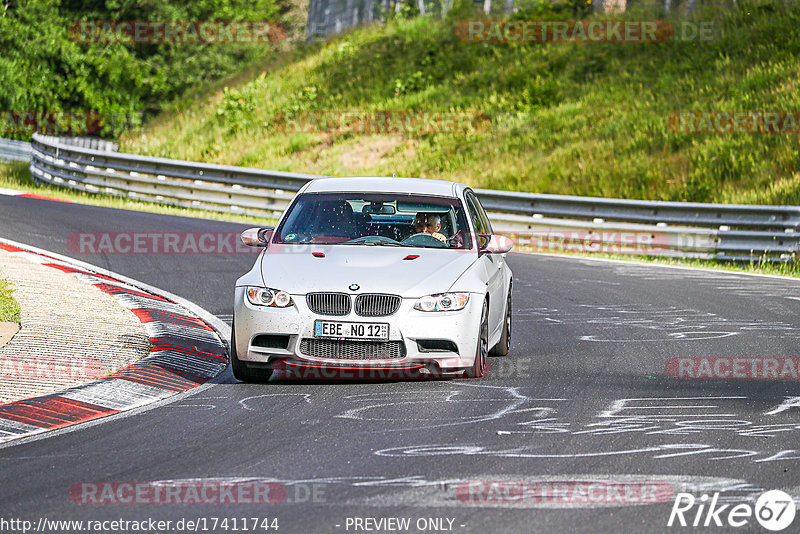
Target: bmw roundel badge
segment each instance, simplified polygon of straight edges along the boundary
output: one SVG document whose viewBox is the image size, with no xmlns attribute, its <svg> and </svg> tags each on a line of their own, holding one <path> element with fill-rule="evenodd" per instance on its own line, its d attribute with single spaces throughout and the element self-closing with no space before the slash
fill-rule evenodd
<svg viewBox="0 0 800 534">
<path fill-rule="evenodd" d="M 352 291 L 356 291 L 360 289 L 360 287 L 359 285 L 354 283 L 349 286 L 349 289 Z"/>
</svg>

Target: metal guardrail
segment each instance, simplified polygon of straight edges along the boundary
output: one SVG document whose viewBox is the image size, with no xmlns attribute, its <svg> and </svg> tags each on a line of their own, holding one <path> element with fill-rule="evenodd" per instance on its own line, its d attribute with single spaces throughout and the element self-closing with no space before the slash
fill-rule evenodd
<svg viewBox="0 0 800 534">
<path fill-rule="evenodd" d="M 6 162 L 19 161 L 30 161 L 31 157 L 31 144 L 27 142 L 18 141 L 0 138 L 0 161 Z"/>
<path fill-rule="evenodd" d="M 797 259 L 800 246 L 800 206 L 754 206 L 630 200 L 509 192 L 489 190 L 476 190 L 496 229 L 513 236 L 522 250 L 556 251 L 563 250 L 673 256 L 707 259 L 748 260 L 766 259 L 784 261 Z M 33 134 L 30 170 L 35 179 L 93 193 L 104 193 L 171 205 L 256 216 L 277 218 L 297 191 L 308 181 L 321 176 L 193 162 L 120 153 L 112 143 L 98 140 L 81 140 Z"/>
</svg>

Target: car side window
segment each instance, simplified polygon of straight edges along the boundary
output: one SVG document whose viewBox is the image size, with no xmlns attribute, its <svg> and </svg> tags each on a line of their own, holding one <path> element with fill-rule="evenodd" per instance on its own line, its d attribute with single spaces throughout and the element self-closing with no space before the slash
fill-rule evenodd
<svg viewBox="0 0 800 534">
<path fill-rule="evenodd" d="M 470 196 L 476 207 L 479 215 L 481 218 L 485 229 L 487 234 L 493 234 L 493 230 L 489 219 L 485 211 L 478 198 L 470 190 Z"/>
<path fill-rule="evenodd" d="M 474 227 L 475 233 L 477 234 L 476 239 L 478 240 L 479 248 L 482 244 L 481 238 L 478 236 L 487 234 L 487 230 L 482 219 L 478 208 L 477 208 L 471 195 L 467 194 L 465 197 L 468 211 Z"/>
<path fill-rule="evenodd" d="M 476 233 L 483 233 L 483 228 L 481 219 L 476 208 L 469 197 L 468 195 L 466 198 L 466 202 L 469 215 Z"/>
</svg>

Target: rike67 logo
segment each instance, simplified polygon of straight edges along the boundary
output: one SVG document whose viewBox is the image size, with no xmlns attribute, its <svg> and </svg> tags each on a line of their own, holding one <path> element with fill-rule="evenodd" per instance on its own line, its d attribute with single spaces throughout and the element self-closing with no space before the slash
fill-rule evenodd
<svg viewBox="0 0 800 534">
<path fill-rule="evenodd" d="M 788 494 L 779 490 L 771 490 L 760 495 L 754 506 L 746 503 L 740 503 L 735 505 L 727 504 L 718 504 L 720 494 L 715 492 L 711 498 L 705 494 L 698 499 L 694 495 L 687 493 L 677 493 L 667 525 L 667 526 L 716 527 L 728 526 L 737 528 L 749 525 L 754 518 L 764 528 L 771 531 L 782 531 L 791 525 L 795 517 L 796 507 L 793 498 Z"/>
</svg>

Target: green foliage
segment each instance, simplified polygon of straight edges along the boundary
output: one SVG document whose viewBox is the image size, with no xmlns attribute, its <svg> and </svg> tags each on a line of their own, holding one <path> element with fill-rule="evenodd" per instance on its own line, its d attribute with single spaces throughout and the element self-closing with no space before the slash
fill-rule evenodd
<svg viewBox="0 0 800 534">
<path fill-rule="evenodd" d="M 307 111 L 313 109 L 318 97 L 318 88 L 312 85 L 303 87 L 290 95 L 289 100 L 285 108 L 290 111 Z"/>
<path fill-rule="evenodd" d="M 394 94 L 397 96 L 405 95 L 422 90 L 429 86 L 432 79 L 432 75 L 423 73 L 421 70 L 417 70 L 404 79 L 396 78 L 394 84 Z"/>
<path fill-rule="evenodd" d="M 0 322 L 12 322 L 19 323 L 21 311 L 20 306 L 13 297 L 13 290 L 9 284 L 4 280 L 0 278 Z"/>
<path fill-rule="evenodd" d="M 223 87 L 223 97 L 216 110 L 215 114 L 217 122 L 227 127 L 229 133 L 247 129 L 253 126 L 253 115 L 257 108 L 262 96 L 266 75 L 262 73 L 259 77 L 239 89 L 227 87 Z"/>
<path fill-rule="evenodd" d="M 517 11 L 511 18 L 517 20 L 525 20 L 534 19 L 539 20 L 562 19 L 566 17 L 582 17 L 587 15 L 591 12 L 592 0 L 563 0 L 559 1 L 547 0 L 521 0 L 515 3 Z"/>
<path fill-rule="evenodd" d="M 736 134 L 682 133 L 670 129 L 667 118 L 679 111 L 800 110 L 800 32 L 800 11 L 777 0 L 740 0 L 736 6 L 701 1 L 696 17 L 668 19 L 679 31 L 684 23 L 711 23 L 711 41 L 671 39 L 660 43 L 476 43 L 461 41 L 456 31 L 459 21 L 484 17 L 470 0 L 458 0 L 443 22 L 432 17 L 394 18 L 384 25 L 367 27 L 301 49 L 267 72 L 260 82 L 248 81 L 217 98 L 216 93 L 190 111 L 132 138 L 122 147 L 142 153 L 191 159 L 210 158 L 215 162 L 332 175 L 411 175 L 460 180 L 478 187 L 552 193 L 654 199 L 779 204 L 800 204 L 800 159 L 795 135 L 740 133 Z M 336 110 L 432 110 L 484 112 L 492 118 L 492 129 L 467 135 L 435 134 L 412 137 L 358 135 L 333 132 L 295 136 L 270 129 L 270 119 L 281 111 Z M 574 19 L 581 16 L 578 3 L 518 0 L 517 19 Z M 615 18 L 658 18 L 634 9 Z M 203 121 L 223 109 L 218 121 Z"/>
<path fill-rule="evenodd" d="M 272 48 L 263 44 L 163 43 L 144 44 L 106 43 L 83 43 L 70 39 L 69 26 L 80 21 L 232 21 L 236 20 L 279 21 L 286 12 L 288 0 L 206 0 L 176 3 L 160 0 L 137 2 L 70 0 L 20 0 L 7 3 L 0 19 L 0 111 L 91 111 L 103 118 L 104 136 L 116 136 L 124 126 L 137 126 L 143 114 L 150 116 L 161 110 L 165 104 L 190 90 L 230 74 L 270 52 Z M 13 135 L 3 132 L 4 136 L 28 140 L 30 131 Z"/>
</svg>

